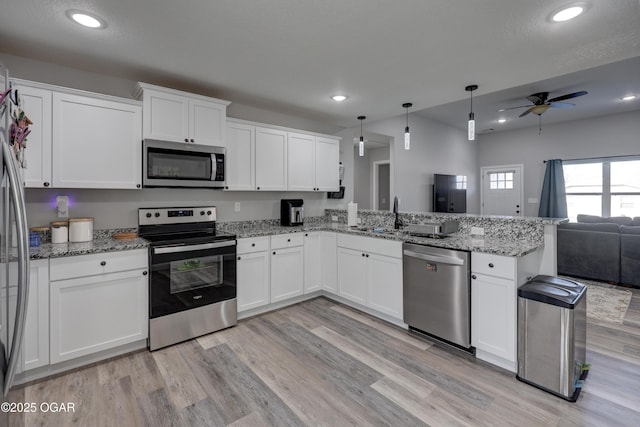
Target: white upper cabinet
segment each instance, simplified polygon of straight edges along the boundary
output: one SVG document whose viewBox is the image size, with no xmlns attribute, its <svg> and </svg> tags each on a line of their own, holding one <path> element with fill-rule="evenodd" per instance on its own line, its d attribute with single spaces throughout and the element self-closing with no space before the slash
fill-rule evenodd
<svg viewBox="0 0 640 427">
<path fill-rule="evenodd" d="M 338 167 L 339 163 L 339 146 L 340 138 L 316 134 L 236 119 L 229 119 L 227 123 L 227 190 L 244 191 L 250 190 L 269 191 L 337 191 L 339 187 Z"/>
<path fill-rule="evenodd" d="M 288 141 L 287 146 L 288 190 L 293 191 L 315 191 L 315 149 L 316 137 L 312 135 L 289 132 L 288 135 Z"/>
<path fill-rule="evenodd" d="M 318 136 L 315 142 L 315 165 L 314 167 L 316 191 L 339 191 L 339 139 L 329 138 Z"/>
<path fill-rule="evenodd" d="M 136 95 L 143 100 L 143 138 L 145 138 L 225 147 L 226 143 L 226 109 L 230 102 L 208 97 L 142 83 L 138 83 Z"/>
<path fill-rule="evenodd" d="M 270 128 L 256 127 L 255 156 L 255 167 L 256 189 L 263 191 L 283 191 L 287 190 L 287 140 L 288 132 Z"/>
<path fill-rule="evenodd" d="M 53 160 L 52 168 L 53 186 L 57 188 L 94 188 L 133 189 L 141 187 L 141 107 L 135 103 L 119 102 L 103 99 L 71 94 L 53 92 L 52 156 Z"/>
<path fill-rule="evenodd" d="M 256 185 L 255 180 L 255 126 L 228 121 L 227 126 L 226 167 L 226 190 L 242 191 L 255 190 Z"/>
<path fill-rule="evenodd" d="M 25 152 L 26 166 L 24 177 L 25 187 L 42 188 L 50 187 L 52 182 L 51 160 L 52 148 L 51 142 L 52 134 L 52 91 L 28 86 L 20 84 L 16 87 L 23 103 L 23 108 L 27 116 L 33 122 L 29 127 L 31 132 L 27 139 L 27 147 Z"/>
</svg>

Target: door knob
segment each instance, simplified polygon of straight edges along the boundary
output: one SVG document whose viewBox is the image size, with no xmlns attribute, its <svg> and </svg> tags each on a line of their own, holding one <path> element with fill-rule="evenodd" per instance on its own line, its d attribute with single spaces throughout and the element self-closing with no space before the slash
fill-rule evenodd
<svg viewBox="0 0 640 427">
<path fill-rule="evenodd" d="M 475 280 L 476 278 L 477 280 L 477 276 L 476 275 L 472 275 L 471 278 Z"/>
<path fill-rule="evenodd" d="M 102 266 L 106 266 L 106 261 L 101 261 L 100 264 Z"/>
</svg>

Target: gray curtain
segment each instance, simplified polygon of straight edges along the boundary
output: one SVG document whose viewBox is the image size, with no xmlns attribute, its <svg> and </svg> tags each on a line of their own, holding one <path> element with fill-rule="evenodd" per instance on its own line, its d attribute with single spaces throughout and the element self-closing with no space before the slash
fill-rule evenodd
<svg viewBox="0 0 640 427">
<path fill-rule="evenodd" d="M 563 218 L 567 218 L 567 207 L 565 185 L 562 163 L 561 159 L 555 159 L 546 161 L 546 170 L 542 190 L 538 215 L 540 217 Z"/>
</svg>

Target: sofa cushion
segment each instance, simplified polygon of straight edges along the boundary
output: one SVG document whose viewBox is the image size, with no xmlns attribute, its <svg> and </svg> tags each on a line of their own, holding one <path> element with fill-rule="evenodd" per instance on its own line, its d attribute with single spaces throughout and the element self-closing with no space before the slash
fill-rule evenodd
<svg viewBox="0 0 640 427">
<path fill-rule="evenodd" d="M 577 217 L 577 221 L 580 223 L 614 223 L 620 225 L 625 225 L 629 226 L 633 224 L 632 218 L 624 216 L 616 217 L 604 217 L 591 215 L 579 214 Z"/>
<path fill-rule="evenodd" d="M 619 226 L 615 224 L 602 224 L 564 223 L 557 226 L 557 270 L 558 274 L 612 282 L 620 282 L 620 241 Z"/>
<path fill-rule="evenodd" d="M 634 217 L 632 223 L 633 226 L 640 226 L 640 217 Z"/>
<path fill-rule="evenodd" d="M 612 223 L 583 223 L 579 222 L 577 223 L 563 223 L 558 225 L 558 230 L 564 229 L 567 230 L 576 230 L 598 232 L 619 234 L 619 225 Z"/>
<path fill-rule="evenodd" d="M 621 262 L 620 281 L 624 284 L 628 284 L 636 286 L 640 286 L 640 226 L 620 226 L 621 250 Z"/>
</svg>

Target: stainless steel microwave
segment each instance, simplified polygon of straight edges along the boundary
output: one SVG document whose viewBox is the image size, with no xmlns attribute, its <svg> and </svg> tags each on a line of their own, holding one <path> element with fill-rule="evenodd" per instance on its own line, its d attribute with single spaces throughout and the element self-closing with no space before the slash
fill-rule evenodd
<svg viewBox="0 0 640 427">
<path fill-rule="evenodd" d="M 225 188 L 225 148 L 213 146 L 167 141 L 143 139 L 143 187 L 180 187 L 203 188 Z"/>
</svg>

